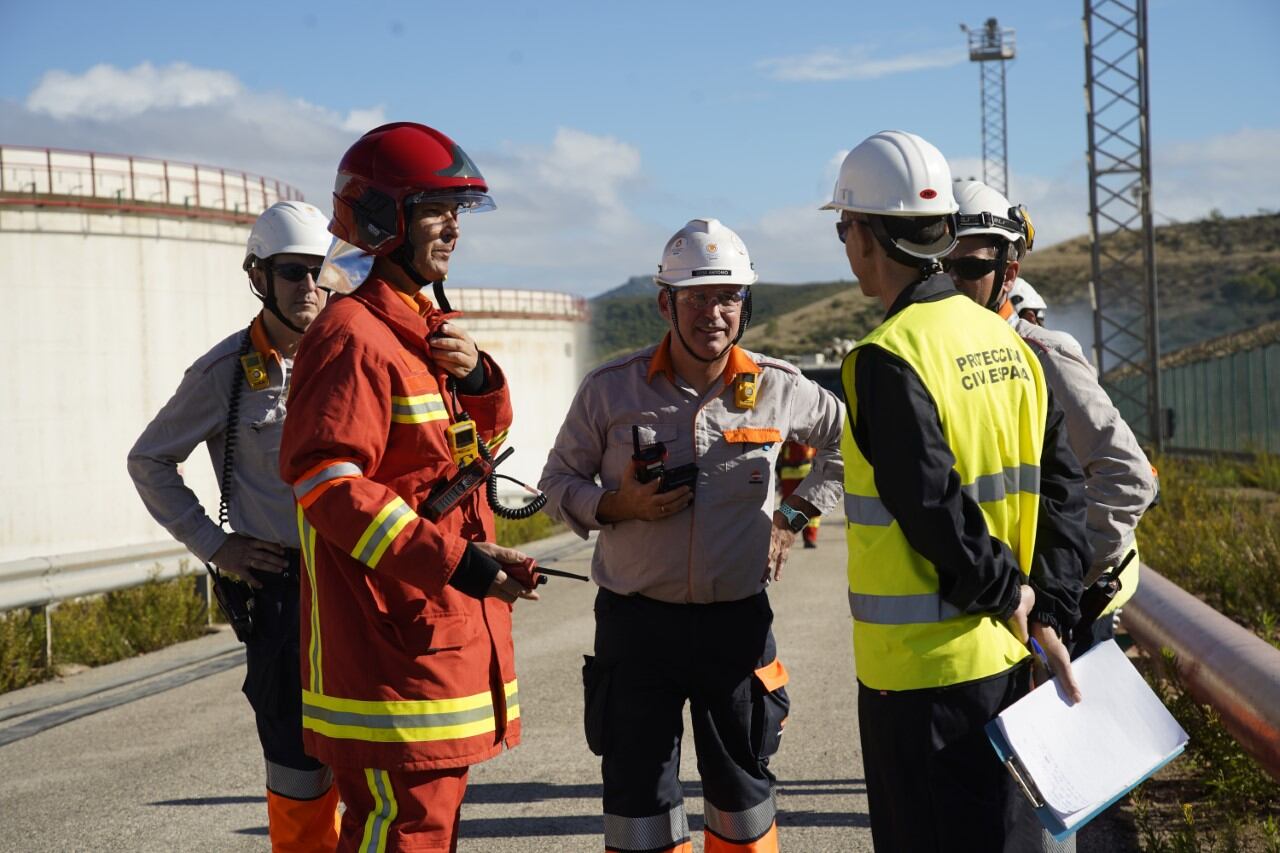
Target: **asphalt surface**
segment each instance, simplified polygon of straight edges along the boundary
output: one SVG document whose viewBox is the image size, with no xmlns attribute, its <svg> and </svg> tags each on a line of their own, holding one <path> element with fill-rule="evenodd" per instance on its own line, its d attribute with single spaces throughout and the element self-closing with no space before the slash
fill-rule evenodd
<svg viewBox="0 0 1280 853">
<path fill-rule="evenodd" d="M 167 650 L 0 696 L 0 851 L 142 850 L 259 851 L 268 849 L 261 757 L 250 710 L 239 690 L 243 675 L 243 651 L 225 631 Z M 603 845 L 598 759 L 587 750 L 582 736 L 581 656 L 592 648 L 594 585 L 554 578 L 542 591 L 542 601 L 516 606 L 516 645 L 524 734 L 522 746 L 474 769 L 463 812 L 461 853 L 504 853 L 508 851 L 600 851 Z M 844 590 L 844 545 L 840 524 L 828 525 L 817 550 L 796 549 L 772 596 L 780 655 L 791 673 L 792 714 L 774 768 L 779 778 L 780 836 L 784 849 L 798 851 L 858 851 L 871 849 L 857 735 L 849 617 Z M 592 546 L 568 534 L 528 547 L 546 565 L 587 575 Z M 691 739 L 686 733 L 681 773 L 696 849 L 701 851 L 701 798 Z"/>
</svg>

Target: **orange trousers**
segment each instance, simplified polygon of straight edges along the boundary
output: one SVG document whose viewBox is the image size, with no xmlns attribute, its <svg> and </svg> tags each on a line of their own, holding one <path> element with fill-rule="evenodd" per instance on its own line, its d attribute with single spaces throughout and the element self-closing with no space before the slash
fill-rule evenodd
<svg viewBox="0 0 1280 853">
<path fill-rule="evenodd" d="M 341 853 L 381 853 L 385 851 L 418 851 L 434 853 L 455 853 L 457 845 L 460 809 L 468 777 L 469 767 L 424 771 L 404 771 L 334 767 L 333 772 L 345 808 L 337 850 Z"/>
</svg>

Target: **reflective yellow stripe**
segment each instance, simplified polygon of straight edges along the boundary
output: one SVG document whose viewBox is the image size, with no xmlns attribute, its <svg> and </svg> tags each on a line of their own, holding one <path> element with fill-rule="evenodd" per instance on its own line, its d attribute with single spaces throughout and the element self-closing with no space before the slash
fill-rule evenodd
<svg viewBox="0 0 1280 853">
<path fill-rule="evenodd" d="M 508 435 L 509 430 L 504 430 L 493 436 L 488 443 L 488 447 L 491 451 L 496 449 L 504 442 Z"/>
<path fill-rule="evenodd" d="M 447 419 L 448 415 L 442 396 L 438 394 L 425 394 L 406 397 L 398 396 L 392 396 L 392 423 L 415 424 Z"/>
<path fill-rule="evenodd" d="M 496 731 L 496 721 L 491 694 L 487 692 L 453 699 L 376 701 L 341 699 L 303 690 L 303 727 L 331 738 L 386 743 L 426 742 L 467 738 Z M 518 689 L 514 680 L 504 686 L 508 721 L 519 718 Z"/>
<path fill-rule="evenodd" d="M 319 607 L 315 571 L 315 557 L 316 531 L 305 518 L 303 509 L 300 505 L 296 508 L 303 560 L 308 577 L 311 592 L 310 613 L 310 638 L 308 650 L 309 672 L 309 682 L 311 690 L 320 692 L 323 686 L 321 666 L 322 662 Z"/>
<path fill-rule="evenodd" d="M 801 480 L 808 476 L 812 469 L 812 463 L 798 466 L 785 466 L 779 469 L 779 479 L 789 479 Z"/>
<path fill-rule="evenodd" d="M 385 770 L 366 769 L 364 773 L 375 805 L 367 817 L 359 850 L 363 853 L 385 853 L 390 826 L 398 815 L 398 808 L 389 776 Z"/>
<path fill-rule="evenodd" d="M 416 515 L 399 496 L 395 496 L 383 507 L 368 526 L 350 553 L 355 559 L 374 569 L 389 545 Z"/>
</svg>

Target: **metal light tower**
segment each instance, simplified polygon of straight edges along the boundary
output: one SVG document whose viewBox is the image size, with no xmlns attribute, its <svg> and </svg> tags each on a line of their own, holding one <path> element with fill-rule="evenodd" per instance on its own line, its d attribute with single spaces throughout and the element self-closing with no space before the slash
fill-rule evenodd
<svg viewBox="0 0 1280 853">
<path fill-rule="evenodd" d="M 1147 0 L 1084 0 L 1087 126 L 1095 343 L 1095 355 L 1100 373 L 1120 367 L 1128 377 L 1102 382 L 1143 443 L 1161 451 L 1165 438 L 1161 423 L 1158 310 L 1152 215 L 1147 58 Z"/>
<path fill-rule="evenodd" d="M 1008 188 L 1005 78 L 1005 63 L 1015 57 L 1014 29 L 1000 29 L 996 18 L 989 18 L 980 29 L 972 29 L 961 23 L 961 30 L 967 33 L 970 60 L 979 63 L 980 73 L 982 127 L 983 182 L 1007 196 Z"/>
</svg>

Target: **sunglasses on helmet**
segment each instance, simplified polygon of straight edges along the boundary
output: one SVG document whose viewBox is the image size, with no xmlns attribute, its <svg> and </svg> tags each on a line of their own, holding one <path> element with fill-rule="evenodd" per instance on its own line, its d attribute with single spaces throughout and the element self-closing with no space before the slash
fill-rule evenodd
<svg viewBox="0 0 1280 853">
<path fill-rule="evenodd" d="M 960 258 L 943 258 L 941 261 L 944 271 L 956 278 L 968 281 L 978 280 L 995 271 L 1000 262 L 999 258 L 958 257 Z"/>
<path fill-rule="evenodd" d="M 309 273 L 313 280 L 319 281 L 321 265 L 311 266 L 295 262 L 293 263 L 273 264 L 271 269 L 276 277 L 292 282 L 302 282 Z"/>
</svg>

